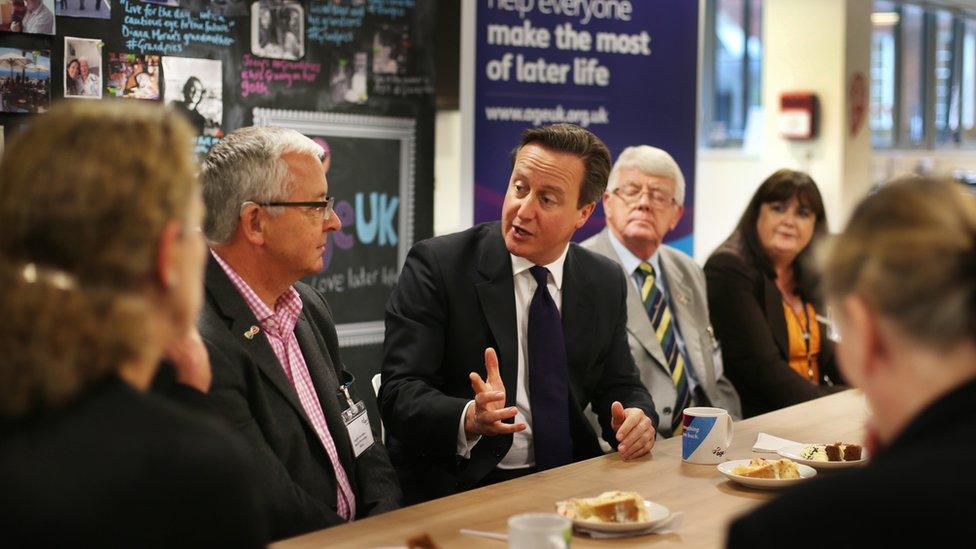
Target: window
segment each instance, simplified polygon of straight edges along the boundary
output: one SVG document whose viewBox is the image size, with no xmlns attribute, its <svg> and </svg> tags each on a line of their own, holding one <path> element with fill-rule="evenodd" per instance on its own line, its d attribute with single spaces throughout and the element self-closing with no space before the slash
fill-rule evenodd
<svg viewBox="0 0 976 549">
<path fill-rule="evenodd" d="M 761 106 L 761 76 L 762 56 L 761 33 L 761 0 L 708 0 L 707 5 L 705 50 L 705 68 L 703 76 L 703 125 L 702 139 L 704 145 L 712 147 L 732 147 L 741 145 L 758 110 Z"/>
<path fill-rule="evenodd" d="M 879 0 L 874 3 L 871 72 L 871 125 L 873 145 L 878 148 L 976 148 L 976 14 L 896 0 Z"/>
<path fill-rule="evenodd" d="M 934 114 L 935 140 L 937 145 L 943 145 L 953 142 L 957 142 L 958 134 L 958 106 L 959 92 L 956 80 L 955 61 L 955 18 L 951 12 L 944 10 L 939 10 L 934 14 L 935 24 L 934 81 L 935 85 L 934 98 Z"/>
<path fill-rule="evenodd" d="M 962 26 L 963 30 L 961 53 L 960 90 L 960 129 L 962 142 L 976 143 L 976 18 L 965 19 Z"/>
<path fill-rule="evenodd" d="M 925 145 L 925 81 L 922 77 L 925 57 L 925 14 L 923 9 L 914 5 L 904 5 L 901 9 L 901 16 L 899 21 L 901 42 L 899 66 L 901 76 L 899 120 L 899 129 L 900 145 L 907 147 L 917 147 Z"/>
<path fill-rule="evenodd" d="M 872 41 L 870 103 L 870 121 L 872 133 L 872 144 L 876 147 L 892 147 L 897 140 L 895 125 L 896 57 L 896 31 L 899 15 L 893 2 L 876 2 L 876 11 L 872 16 L 873 34 Z"/>
</svg>

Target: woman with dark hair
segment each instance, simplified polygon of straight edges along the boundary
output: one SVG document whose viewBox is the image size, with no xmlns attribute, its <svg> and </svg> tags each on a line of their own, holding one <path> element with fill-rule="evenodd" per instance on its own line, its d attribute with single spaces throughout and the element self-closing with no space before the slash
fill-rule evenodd
<svg viewBox="0 0 976 549">
<path fill-rule="evenodd" d="M 81 87 L 79 83 L 80 73 L 80 63 L 78 59 L 72 59 L 66 67 L 65 84 L 66 96 L 73 96 L 82 95 Z"/>
<path fill-rule="evenodd" d="M 132 101 L 60 103 L 49 116 L 39 117 L 10 142 L 0 163 L 0 217 L 0 314 L 11 320 L 0 334 L 0 503 L 0 531 L 6 546 L 91 546 L 95 547 L 258 546 L 264 541 L 259 500 L 248 473 L 250 465 L 244 449 L 228 430 L 146 391 L 164 353 L 193 329 L 203 301 L 202 278 L 207 251 L 200 229 L 203 207 L 187 123 L 158 106 Z"/>
<path fill-rule="evenodd" d="M 740 394 L 745 418 L 829 394 L 840 381 L 826 328 L 821 322 L 824 310 L 815 290 L 816 281 L 807 267 L 808 259 L 817 242 L 827 234 L 826 214 L 820 193 L 814 181 L 805 173 L 782 168 L 765 180 L 753 196 L 732 235 L 714 252 L 705 265 L 710 316 L 722 349 L 725 373 Z"/>
</svg>

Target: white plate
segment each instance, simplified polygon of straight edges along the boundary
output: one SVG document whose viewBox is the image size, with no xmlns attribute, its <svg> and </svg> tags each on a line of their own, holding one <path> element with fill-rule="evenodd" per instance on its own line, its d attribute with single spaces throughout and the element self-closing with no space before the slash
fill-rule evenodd
<svg viewBox="0 0 976 549">
<path fill-rule="evenodd" d="M 624 532 L 639 531 L 651 528 L 659 524 L 670 516 L 670 512 L 668 508 L 662 505 L 649 501 L 645 501 L 644 504 L 648 514 L 648 520 L 643 522 L 615 523 L 607 523 L 572 519 L 574 527 L 586 530 L 602 532 Z M 556 504 L 558 513 L 564 516 L 568 516 L 567 514 L 569 507 L 566 502 L 561 501 Z"/>
<path fill-rule="evenodd" d="M 782 447 L 776 452 L 781 456 L 792 460 L 798 463 L 811 466 L 820 469 L 832 469 L 852 467 L 863 465 L 870 459 L 867 450 L 862 447 L 862 459 L 855 461 L 821 461 L 805 459 L 800 456 L 801 452 L 806 448 L 815 444 L 795 444 Z"/>
<path fill-rule="evenodd" d="M 748 477 L 734 474 L 732 470 L 741 465 L 747 465 L 752 461 L 747 459 L 727 461 L 717 465 L 718 470 L 724 475 L 730 479 L 743 485 L 755 488 L 768 489 L 778 489 L 788 487 L 804 481 L 818 474 L 815 469 L 806 465 L 801 464 L 797 464 L 797 468 L 800 476 L 798 479 L 776 479 Z"/>
</svg>

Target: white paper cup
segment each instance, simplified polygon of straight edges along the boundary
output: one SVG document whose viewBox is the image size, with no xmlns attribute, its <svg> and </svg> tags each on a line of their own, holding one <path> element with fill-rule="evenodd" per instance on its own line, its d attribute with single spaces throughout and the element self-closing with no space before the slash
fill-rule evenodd
<svg viewBox="0 0 976 549">
<path fill-rule="evenodd" d="M 560 515 L 553 513 L 526 513 L 513 516 L 508 519 L 508 548 L 513 549 L 569 549 L 572 533 L 572 524 L 570 520 Z"/>
</svg>

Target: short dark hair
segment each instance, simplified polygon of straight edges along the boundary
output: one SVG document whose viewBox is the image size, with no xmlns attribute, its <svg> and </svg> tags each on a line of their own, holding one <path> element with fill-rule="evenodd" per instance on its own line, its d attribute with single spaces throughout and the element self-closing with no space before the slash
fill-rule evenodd
<svg viewBox="0 0 976 549">
<path fill-rule="evenodd" d="M 581 208 L 589 203 L 597 202 L 605 191 L 611 167 L 611 157 L 608 148 L 595 134 L 574 124 L 561 123 L 523 130 L 520 144 L 510 153 L 513 166 L 519 150 L 528 144 L 535 143 L 552 150 L 576 155 L 584 162 L 584 176 L 581 185 L 577 207 Z"/>
<path fill-rule="evenodd" d="M 804 299 L 814 300 L 816 281 L 813 276 L 813 270 L 804 268 L 812 251 L 820 240 L 827 235 L 828 230 L 825 210 L 821 194 L 814 180 L 806 173 L 785 168 L 777 171 L 764 180 L 751 199 L 738 223 L 735 233 L 740 236 L 747 252 L 751 254 L 755 261 L 770 278 L 776 279 L 775 271 L 770 260 L 763 249 L 758 235 L 757 226 L 761 205 L 774 202 L 787 201 L 796 196 L 800 205 L 810 209 L 816 216 L 812 240 L 794 261 L 793 269 L 799 295 Z"/>
<path fill-rule="evenodd" d="M 190 90 L 194 82 L 202 88 L 204 88 L 202 81 L 198 77 L 194 76 L 190 76 L 183 85 L 182 92 L 185 98 L 187 94 Z"/>
</svg>

